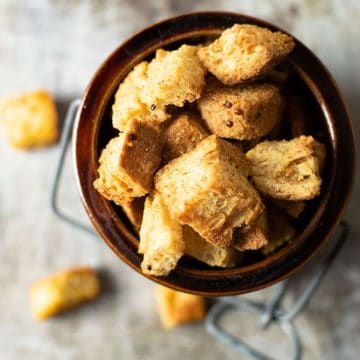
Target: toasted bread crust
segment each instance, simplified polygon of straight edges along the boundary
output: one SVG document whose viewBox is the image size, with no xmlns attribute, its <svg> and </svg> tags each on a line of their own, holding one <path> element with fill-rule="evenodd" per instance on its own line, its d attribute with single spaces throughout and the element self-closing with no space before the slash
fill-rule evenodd
<svg viewBox="0 0 360 360">
<path fill-rule="evenodd" d="M 167 276 L 169 272 L 175 268 L 178 261 L 184 253 L 185 244 L 183 239 L 181 226 L 176 220 L 172 219 L 159 194 L 155 193 L 146 197 L 142 222 L 140 230 L 140 240 L 138 252 L 144 255 L 141 265 L 142 272 L 145 274 L 159 276 Z"/>
<path fill-rule="evenodd" d="M 162 135 L 163 144 L 162 153 L 162 163 L 165 164 L 177 157 L 194 149 L 197 144 L 209 134 L 204 129 L 200 124 L 200 120 L 197 114 L 191 113 L 182 113 L 172 120 L 168 127 L 165 130 Z"/>
<path fill-rule="evenodd" d="M 14 147 L 20 149 L 28 149 L 50 145 L 58 139 L 58 117 L 56 107 L 53 99 L 46 91 L 42 90 L 20 94 L 17 96 L 10 97 L 0 100 L 0 123 L 4 126 L 8 142 Z"/>
<path fill-rule="evenodd" d="M 173 160 L 155 174 L 155 187 L 161 194 L 172 216 L 183 224 L 189 225 L 205 239 L 214 245 L 223 248 L 228 248 L 232 242 L 233 227 L 247 227 L 256 219 L 263 209 L 263 205 L 258 194 L 248 181 L 246 177 L 249 170 L 249 165 L 242 152 L 234 145 L 213 135 L 201 141 L 194 150 Z"/>
<path fill-rule="evenodd" d="M 153 175 L 160 163 L 161 146 L 158 131 L 147 124 L 137 120 L 133 120 L 127 124 L 126 131 L 110 141 L 101 154 L 99 161 L 100 165 L 98 169 L 99 176 L 94 183 L 94 187 L 106 198 L 113 201 L 119 205 L 130 202 L 136 197 L 141 197 L 147 194 L 152 189 L 153 183 Z"/>
<path fill-rule="evenodd" d="M 186 225 L 182 227 L 183 232 L 183 236 L 185 243 L 185 254 L 190 256 L 211 266 L 215 266 L 225 268 L 229 268 L 233 267 L 238 263 L 241 258 L 241 254 L 237 251 L 231 248 L 227 249 L 222 249 L 214 246 L 203 238 L 190 227 Z"/>
<path fill-rule="evenodd" d="M 222 137 L 243 140 L 252 140 L 263 136 L 269 133 L 282 116 L 284 106 L 284 102 L 277 87 L 271 84 L 240 85 L 235 87 L 227 87 L 218 82 L 213 80 L 208 82 L 198 103 L 201 114 L 206 124 L 212 133 Z"/>
<path fill-rule="evenodd" d="M 140 229 L 141 224 L 143 215 L 145 197 L 140 197 L 142 198 L 134 198 L 132 201 L 128 202 L 122 202 L 121 206 L 124 212 L 136 231 L 138 232 Z"/>
<path fill-rule="evenodd" d="M 222 82 L 227 85 L 233 85 L 261 76 L 271 69 L 287 56 L 294 46 L 294 43 L 291 37 L 281 32 L 273 32 L 267 29 L 253 25 L 243 24 L 236 24 L 223 32 L 220 37 L 208 46 L 200 48 L 198 55 L 200 59 L 208 70 L 218 78 Z"/>
<path fill-rule="evenodd" d="M 319 195 L 320 191 L 321 180 L 319 176 L 319 166 L 317 157 L 314 154 L 314 144 L 315 140 L 310 136 L 301 136 L 289 141 L 284 140 L 278 141 L 264 141 L 249 151 L 246 155 L 252 163 L 251 172 L 252 178 L 258 190 L 269 197 L 285 200 L 309 200 Z"/>
</svg>

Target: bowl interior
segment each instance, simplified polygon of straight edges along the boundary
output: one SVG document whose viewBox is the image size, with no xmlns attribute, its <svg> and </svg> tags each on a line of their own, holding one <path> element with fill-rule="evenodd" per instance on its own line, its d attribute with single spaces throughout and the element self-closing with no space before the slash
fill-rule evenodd
<svg viewBox="0 0 360 360">
<path fill-rule="evenodd" d="M 335 124 L 334 112 L 332 99 L 336 96 L 339 115 L 349 123 L 346 111 L 332 79 L 315 56 L 303 45 L 296 40 L 296 48 L 285 62 L 278 67 L 288 69 L 290 75 L 288 85 L 283 91 L 283 96 L 298 95 L 306 99 L 307 113 L 309 118 L 306 135 L 312 135 L 326 145 L 327 155 L 322 186 L 321 195 L 308 203 L 305 210 L 295 224 L 298 235 L 294 242 L 268 257 L 264 257 L 258 252 L 246 252 L 243 263 L 234 269 L 216 269 L 186 257 L 181 259 L 176 269 L 167 277 L 149 277 L 161 284 L 185 291 L 209 295 L 227 295 L 252 291 L 271 284 L 287 276 L 298 268 L 320 247 L 337 221 L 345 201 L 344 197 L 337 199 L 338 207 L 332 210 L 328 206 L 330 199 L 334 199 L 333 189 L 335 184 L 341 180 L 336 178 L 339 147 L 339 134 Z M 137 252 L 138 238 L 121 208 L 104 199 L 93 189 L 92 184 L 96 177 L 97 160 L 102 150 L 111 138 L 117 135 L 117 131 L 112 128 L 111 118 L 114 95 L 119 84 L 136 64 L 143 60 L 150 60 L 157 48 L 174 49 L 183 44 L 198 44 L 218 36 L 223 29 L 235 23 L 253 23 L 274 29 L 275 27 L 260 20 L 235 14 L 213 13 L 187 15 L 166 21 L 151 27 L 138 34 L 120 47 L 108 58 L 96 74 L 85 93 L 75 129 L 75 158 L 80 190 L 85 207 L 90 217 L 100 234 L 117 255 L 139 272 L 142 258 Z M 328 100 L 323 93 L 324 82 L 333 95 Z M 285 126 L 280 138 L 290 138 L 289 129 Z M 89 148 L 89 140 L 91 151 L 84 154 L 84 147 Z M 345 184 L 346 192 L 350 188 L 350 184 Z M 346 171 L 351 170 L 351 160 Z M 345 129 L 351 135 L 351 129 Z M 209 23 L 209 19 L 217 19 Z"/>
</svg>

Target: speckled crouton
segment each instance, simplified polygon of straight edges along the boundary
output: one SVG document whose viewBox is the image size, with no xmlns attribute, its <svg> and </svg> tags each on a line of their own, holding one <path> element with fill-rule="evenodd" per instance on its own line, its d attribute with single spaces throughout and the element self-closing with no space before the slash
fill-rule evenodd
<svg viewBox="0 0 360 360">
<path fill-rule="evenodd" d="M 237 250 L 241 251 L 248 250 L 257 250 L 268 244 L 268 231 L 269 225 L 267 219 L 267 215 L 265 210 L 253 224 L 248 231 L 244 232 L 239 229 L 234 232 L 234 246 Z"/>
<path fill-rule="evenodd" d="M 261 248 L 261 252 L 265 255 L 269 255 L 273 253 L 284 245 L 290 243 L 295 239 L 296 231 L 294 227 L 291 223 L 288 217 L 284 214 L 272 207 L 268 209 L 268 220 L 270 225 L 268 235 L 268 244 Z"/>
<path fill-rule="evenodd" d="M 182 324 L 189 323 L 202 320 L 206 314 L 205 298 L 199 296 L 180 292 L 167 288 L 158 285 L 155 290 L 155 294 L 157 305 L 158 313 L 162 324 L 165 328 L 170 329 Z"/>
<path fill-rule="evenodd" d="M 132 201 L 134 197 L 141 197 L 147 194 L 151 190 L 153 183 L 153 175 L 160 162 L 161 150 L 161 146 L 158 132 L 147 124 L 133 119 L 128 125 L 125 132 L 110 141 L 102 153 L 99 160 L 100 165 L 98 169 L 99 177 L 94 181 L 94 186 L 103 196 L 109 200 L 113 200 L 117 205 Z"/>
<path fill-rule="evenodd" d="M 184 253 L 185 244 L 183 239 L 181 226 L 177 221 L 172 219 L 159 194 L 155 192 L 154 196 L 150 195 L 146 198 L 144 209 L 143 218 L 140 230 L 140 234 L 139 253 L 144 254 L 143 260 L 141 264 L 141 269 L 144 274 L 159 276 L 167 276 L 169 272 L 175 268 L 178 261 Z"/>
<path fill-rule="evenodd" d="M 165 112 L 164 109 L 151 109 L 150 106 L 143 102 L 142 97 L 142 93 L 147 85 L 147 75 L 148 63 L 144 61 L 134 67 L 134 68 L 120 84 L 115 96 L 115 101 L 112 107 L 113 114 L 112 119 L 113 127 L 123 132 L 130 120 L 135 119 L 153 124 L 158 124 L 166 120 L 170 115 Z"/>
<path fill-rule="evenodd" d="M 251 171 L 251 175 L 257 189 L 264 194 L 277 199 L 290 200 L 309 200 L 320 194 L 320 190 L 321 180 L 319 176 L 319 165 L 318 160 L 314 153 L 314 146 L 315 140 L 310 136 L 301 136 L 288 141 L 284 140 L 278 141 L 264 141 L 245 154 L 252 163 Z"/>
<path fill-rule="evenodd" d="M 8 142 L 14 147 L 21 149 L 27 149 L 45 146 L 54 143 L 58 137 L 58 118 L 55 103 L 49 94 L 42 90 L 21 94 L 20 95 L 6 98 L 0 100 L 0 122 L 4 127 Z"/>
<path fill-rule="evenodd" d="M 184 45 L 177 50 L 171 51 L 166 51 L 162 49 L 157 50 L 155 59 L 152 60 L 148 67 L 147 73 L 148 79 L 147 85 L 144 89 L 143 94 L 143 100 L 148 106 L 158 109 L 162 109 L 167 105 L 171 104 L 182 107 L 186 101 L 193 102 L 199 98 L 202 90 L 205 83 L 204 79 L 206 71 L 197 56 L 197 47 Z"/>
<path fill-rule="evenodd" d="M 223 248 L 228 248 L 232 242 L 233 227 L 245 227 L 250 226 L 263 210 L 263 205 L 258 194 L 247 179 L 249 164 L 246 158 L 236 146 L 215 136 L 211 135 L 200 142 L 194 150 L 173 160 L 155 174 L 155 187 L 161 194 L 172 217 L 184 224 L 189 225 L 205 239 L 214 245 Z"/>
<path fill-rule="evenodd" d="M 181 155 L 194 149 L 197 144 L 208 135 L 208 134 L 200 124 L 197 114 L 191 113 L 183 113 L 176 117 L 165 130 L 162 135 L 163 144 L 162 155 L 162 163 L 165 164 L 171 160 Z"/>
<path fill-rule="evenodd" d="M 135 198 L 129 202 L 125 202 L 121 203 L 121 207 L 123 210 L 125 214 L 136 231 L 139 231 L 141 225 L 144 207 L 144 204 L 145 198 L 143 197 L 139 198 Z"/>
<path fill-rule="evenodd" d="M 271 69 L 287 56 L 294 46 L 294 43 L 291 37 L 281 32 L 273 32 L 267 29 L 253 25 L 243 24 L 236 24 L 230 28 L 224 31 L 219 38 L 209 45 L 200 49 L 198 55 L 206 68 L 222 82 L 227 85 L 232 85 L 249 80 L 264 74 Z"/>
<path fill-rule="evenodd" d="M 280 119 L 282 115 L 284 106 L 284 102 L 277 87 L 273 85 L 269 84 L 239 85 L 234 87 L 228 87 L 223 85 L 217 81 L 213 80 L 208 82 L 198 103 L 202 117 L 211 132 L 221 137 L 230 138 L 241 140 L 251 140 L 268 134 Z"/>
<path fill-rule="evenodd" d="M 241 258 L 241 254 L 237 251 L 232 248 L 226 249 L 222 249 L 213 245 L 204 239 L 189 226 L 184 225 L 182 228 L 183 232 L 183 236 L 185 243 L 185 254 L 190 256 L 211 266 L 215 266 L 225 268 L 230 268 L 235 266 Z"/>
<path fill-rule="evenodd" d="M 42 320 L 60 313 L 86 302 L 94 299 L 99 295 L 100 289 L 100 283 L 97 275 L 95 271 L 88 267 L 80 267 L 57 273 L 38 281 L 33 284 L 30 289 L 30 302 L 33 315 L 37 320 Z"/>
</svg>

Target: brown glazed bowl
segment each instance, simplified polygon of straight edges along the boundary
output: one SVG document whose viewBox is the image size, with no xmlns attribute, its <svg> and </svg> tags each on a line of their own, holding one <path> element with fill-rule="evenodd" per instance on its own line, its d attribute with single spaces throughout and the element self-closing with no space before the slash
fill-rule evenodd
<svg viewBox="0 0 360 360">
<path fill-rule="evenodd" d="M 295 38 L 296 47 L 284 64 L 296 75 L 298 85 L 307 93 L 309 105 L 314 107 L 313 115 L 310 120 L 313 136 L 325 143 L 327 150 L 327 159 L 321 193 L 319 197 L 311 201 L 297 223 L 298 235 L 295 241 L 267 258 L 254 254 L 247 255 L 245 263 L 233 269 L 222 269 L 212 268 L 190 259 L 181 259 L 175 270 L 166 277 L 148 277 L 161 284 L 182 291 L 211 296 L 240 294 L 266 287 L 287 277 L 302 267 L 324 244 L 340 219 L 351 190 L 354 173 L 355 156 L 353 131 L 347 110 L 334 80 L 319 59 L 306 47 Z M 274 30 L 280 30 L 275 26 L 262 20 L 240 14 L 220 12 L 203 12 L 178 16 L 161 22 L 144 29 L 122 44 L 109 56 L 95 74 L 82 98 L 73 132 L 75 163 L 78 183 L 84 205 L 91 220 L 100 235 L 111 249 L 126 263 L 139 273 L 142 256 L 137 253 L 138 239 L 120 208 L 103 198 L 93 187 L 93 183 L 96 178 L 99 154 L 111 137 L 117 135 L 111 125 L 111 107 L 114 100 L 114 94 L 120 82 L 133 67 L 142 60 L 151 58 L 157 48 L 176 48 L 183 43 L 195 44 L 217 36 L 225 29 L 236 23 L 245 23 L 254 24 Z"/>
</svg>

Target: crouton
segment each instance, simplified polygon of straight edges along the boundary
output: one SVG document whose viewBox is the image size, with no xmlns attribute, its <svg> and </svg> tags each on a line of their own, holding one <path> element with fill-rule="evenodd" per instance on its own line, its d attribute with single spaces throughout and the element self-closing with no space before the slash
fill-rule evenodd
<svg viewBox="0 0 360 360">
<path fill-rule="evenodd" d="M 236 146 L 215 136 L 211 135 L 200 142 L 193 151 L 187 153 L 173 160 L 155 174 L 155 188 L 160 192 L 171 215 L 181 223 L 191 226 L 202 237 L 214 245 L 223 248 L 228 248 L 232 242 L 233 227 L 248 227 L 260 214 L 264 207 L 258 194 L 247 179 L 249 165 L 246 158 Z"/>
<path fill-rule="evenodd" d="M 324 171 L 326 156 L 326 146 L 322 143 L 316 140 L 315 140 L 313 145 L 313 149 L 315 157 L 318 159 L 319 168 L 319 172 L 321 175 Z"/>
<path fill-rule="evenodd" d="M 178 261 L 183 255 L 185 246 L 183 238 L 181 225 L 175 220 L 171 218 L 167 209 L 158 193 L 155 192 L 153 196 L 149 195 L 146 199 L 144 209 L 143 218 L 140 230 L 140 240 L 138 252 L 144 255 L 141 265 L 142 272 L 145 274 L 159 276 L 167 276 L 169 272 L 175 268 Z"/>
<path fill-rule="evenodd" d="M 203 238 L 190 227 L 186 225 L 182 227 L 184 242 L 185 240 L 185 254 L 190 256 L 198 260 L 211 266 L 215 266 L 225 268 L 230 268 L 235 266 L 241 258 L 241 254 L 237 251 L 231 248 L 227 249 L 222 249 L 214 246 Z"/>
<path fill-rule="evenodd" d="M 117 205 L 132 201 L 134 197 L 141 197 L 147 194 L 152 189 L 153 181 L 153 175 L 160 162 L 161 150 L 161 146 L 158 132 L 148 125 L 137 120 L 133 120 L 127 124 L 126 131 L 110 141 L 101 154 L 99 161 L 100 165 L 98 169 L 99 177 L 94 181 L 94 186 L 103 196 L 109 200 L 113 200 Z"/>
<path fill-rule="evenodd" d="M 289 201 L 285 200 L 271 199 L 271 202 L 278 207 L 284 211 L 289 215 L 294 218 L 298 218 L 305 208 L 306 204 L 305 201 Z"/>
<path fill-rule="evenodd" d="M 142 99 L 142 93 L 147 85 L 147 73 L 148 63 L 144 61 L 134 67 L 134 68 L 120 84 L 115 96 L 115 101 L 112 107 L 113 114 L 112 119 L 113 127 L 123 132 L 130 120 L 135 119 L 155 125 L 160 123 L 168 119 L 170 115 L 163 109 L 158 109 L 150 108 Z"/>
<path fill-rule="evenodd" d="M 150 107 L 156 109 L 162 109 L 167 105 L 171 104 L 177 106 L 182 107 L 186 101 L 193 102 L 199 98 L 202 90 L 205 83 L 204 79 L 206 71 L 197 56 L 197 48 L 193 46 L 183 45 L 178 50 L 170 51 L 166 51 L 162 49 L 157 50 L 155 57 L 148 66 L 147 73 L 148 79 L 147 86 L 143 89 L 142 100 Z"/>
<path fill-rule="evenodd" d="M 202 96 L 198 102 L 202 117 L 212 133 L 221 137 L 242 140 L 251 140 L 268 134 L 280 119 L 282 115 L 284 106 L 284 102 L 277 87 L 270 84 L 239 85 L 234 87 L 227 87 L 215 80 L 209 81 L 203 92 Z"/>
<path fill-rule="evenodd" d="M 88 267 L 79 267 L 55 274 L 35 282 L 30 289 L 30 301 L 32 313 L 35 319 L 39 320 L 43 320 L 49 317 L 60 313 L 86 302 L 94 299 L 99 295 L 100 289 L 100 283 L 95 271 Z"/>
<path fill-rule="evenodd" d="M 132 225 L 137 232 L 140 230 L 142 219 L 144 207 L 144 204 L 145 198 L 143 197 L 139 198 L 134 198 L 132 201 L 128 202 L 122 202 L 121 207 Z"/>
<path fill-rule="evenodd" d="M 288 141 L 284 140 L 278 141 L 264 141 L 245 154 L 252 163 L 251 171 L 251 175 L 257 189 L 264 194 L 277 199 L 298 201 L 299 200 L 308 200 L 317 196 L 320 192 L 321 180 L 319 176 L 319 165 L 318 160 L 314 153 L 314 138 L 310 136 L 301 136 Z"/>
<path fill-rule="evenodd" d="M 158 313 L 162 324 L 165 328 L 169 329 L 185 323 L 188 323 L 202 320 L 205 317 L 206 313 L 205 299 L 200 296 L 179 292 L 159 285 L 157 285 L 155 289 L 155 294 L 157 305 Z"/>
<path fill-rule="evenodd" d="M 269 225 L 268 240 L 268 244 L 261 248 L 261 252 L 265 255 L 269 255 L 273 253 L 284 245 L 290 243 L 294 240 L 296 233 L 295 229 L 287 216 L 274 208 L 268 207 L 268 221 Z"/>
<path fill-rule="evenodd" d="M 273 32 L 267 29 L 253 25 L 245 24 L 236 24 L 223 32 L 220 37 L 211 44 L 205 47 L 200 48 L 198 55 L 200 59 L 208 70 L 218 78 L 222 82 L 227 85 L 234 85 L 263 75 L 270 70 L 286 57 L 293 48 L 294 44 L 293 39 L 289 36 L 280 32 Z"/>
<path fill-rule="evenodd" d="M 257 250 L 265 246 L 268 242 L 268 225 L 266 212 L 264 211 L 259 217 L 253 224 L 248 231 L 244 232 L 238 229 L 234 232 L 234 248 L 240 251 L 249 250 Z"/>
<path fill-rule="evenodd" d="M 43 90 L 26 93 L 16 96 L 5 98 L 0 101 L 0 123 L 2 123 L 5 129 L 5 133 L 8 141 L 13 147 L 20 149 L 28 149 L 46 146 L 55 142 L 58 138 L 58 118 L 55 104 L 51 96 Z"/>
<path fill-rule="evenodd" d="M 197 144 L 208 135 L 208 134 L 200 124 L 198 116 L 193 113 L 183 113 L 174 118 L 170 124 L 165 130 L 162 135 L 163 144 L 162 155 L 162 163 L 165 164 L 171 160 L 181 155 L 194 149 Z"/>
</svg>

